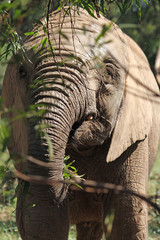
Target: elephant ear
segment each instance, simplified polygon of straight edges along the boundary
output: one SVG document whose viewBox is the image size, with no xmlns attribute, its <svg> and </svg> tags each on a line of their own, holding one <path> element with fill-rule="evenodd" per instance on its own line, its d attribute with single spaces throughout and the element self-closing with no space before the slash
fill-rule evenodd
<svg viewBox="0 0 160 240">
<path fill-rule="evenodd" d="M 106 160 L 107 162 L 111 162 L 120 157 L 123 152 L 134 143 L 138 141 L 143 141 L 149 134 L 152 124 L 152 103 L 154 96 L 155 90 L 158 94 L 158 88 L 155 80 L 153 75 L 151 71 L 147 60 L 143 52 L 133 40 L 126 36 L 126 45 L 128 54 L 129 64 L 129 70 L 128 68 L 126 79 L 123 105 L 119 113 L 117 121 L 112 136 L 111 144 L 109 150 Z"/>
</svg>

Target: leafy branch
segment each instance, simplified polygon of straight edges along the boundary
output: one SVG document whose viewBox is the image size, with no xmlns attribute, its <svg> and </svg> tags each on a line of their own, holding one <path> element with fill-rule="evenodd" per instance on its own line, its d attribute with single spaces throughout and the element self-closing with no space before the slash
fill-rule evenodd
<svg viewBox="0 0 160 240">
<path fill-rule="evenodd" d="M 72 172 L 71 175 L 72 175 L 72 179 L 66 179 L 59 181 L 52 180 L 48 179 L 45 177 L 40 176 L 26 175 L 18 171 L 15 172 L 17 173 L 15 173 L 17 177 L 22 179 L 25 181 L 32 182 L 40 184 L 44 184 L 52 186 L 54 186 L 55 183 L 60 182 L 65 184 L 69 184 L 70 186 L 69 188 L 74 191 L 83 191 L 93 193 L 101 193 L 106 194 L 110 191 L 111 191 L 115 194 L 129 194 L 141 199 L 149 204 L 160 214 L 160 208 L 156 203 L 152 201 L 150 197 L 148 197 L 145 195 L 138 193 L 135 192 L 125 188 L 123 186 L 110 183 L 98 182 L 91 180 L 85 180 L 78 177 Z"/>
<path fill-rule="evenodd" d="M 30 18 L 32 19 L 36 22 L 40 23 L 39 19 L 36 21 L 34 20 L 34 16 L 37 10 L 36 7 L 39 1 L 35 0 L 33 2 L 35 3 L 35 7 L 31 12 L 30 4 L 31 6 L 31 0 L 27 0 L 26 4 L 22 4 L 20 0 L 14 0 L 6 2 L 4 0 L 0 6 L 0 30 L 2 34 L 0 38 L 0 60 L 6 61 L 8 57 L 12 55 L 17 56 L 17 52 L 20 51 L 22 55 L 22 58 L 26 58 L 29 60 L 25 51 L 23 43 L 23 39 L 25 35 L 36 34 L 32 32 L 19 32 L 19 20 L 20 16 L 23 19 L 27 14 L 30 14 Z M 114 8 L 118 7 L 118 8 L 122 15 L 126 13 L 132 6 L 136 6 L 139 18 L 141 18 L 141 9 L 142 3 L 149 5 L 149 1 L 145 0 L 98 0 L 58 0 L 56 3 L 52 0 L 45 1 L 43 0 L 39 3 L 42 5 L 46 5 L 45 9 L 46 13 L 46 26 L 42 22 L 44 31 L 46 36 L 41 42 L 43 49 L 48 42 L 50 50 L 53 54 L 54 48 L 50 40 L 48 28 L 49 14 L 53 9 L 57 8 L 58 10 L 62 9 L 65 11 L 64 6 L 68 5 L 71 9 L 74 5 L 79 13 L 80 7 L 86 10 L 93 18 L 100 17 L 100 13 L 106 16 L 107 12 L 110 7 Z M 45 15 L 44 10 L 41 12 L 41 16 Z M 21 28 L 23 29 L 23 20 L 22 24 Z M 35 50 L 37 46 L 34 46 L 34 50 Z M 15 11 L 12 9 L 17 9 Z M 15 12 L 13 16 L 13 11 Z"/>
</svg>

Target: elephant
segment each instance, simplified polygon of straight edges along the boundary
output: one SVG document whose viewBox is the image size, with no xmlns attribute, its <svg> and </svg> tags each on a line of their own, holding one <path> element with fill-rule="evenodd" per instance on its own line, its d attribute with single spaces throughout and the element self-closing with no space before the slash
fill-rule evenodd
<svg viewBox="0 0 160 240">
<path fill-rule="evenodd" d="M 10 120 L 11 132 L 9 147 L 9 153 L 15 156 L 14 161 L 15 168 L 20 172 L 34 176 L 40 176 L 53 182 L 53 184 L 45 184 L 32 181 L 28 183 L 19 179 L 17 197 L 16 220 L 20 235 L 23 240 L 68 240 L 69 224 L 76 224 L 77 240 L 99 240 L 103 238 L 105 230 L 105 218 L 110 211 L 114 210 L 114 217 L 112 229 L 108 240 L 148 240 L 147 203 L 130 194 L 115 194 L 112 190 L 106 194 L 71 190 L 64 181 L 64 157 L 70 155 L 68 162 L 73 164 L 79 175 L 86 179 L 102 182 L 112 183 L 123 187 L 138 194 L 146 194 L 148 177 L 154 162 L 158 148 L 159 136 L 159 89 L 146 57 L 138 45 L 114 23 L 102 16 L 98 18 L 92 18 L 86 10 L 66 7 L 50 13 L 47 23 L 42 19 L 41 24 L 37 24 L 32 31 L 36 34 L 25 36 L 24 45 L 27 57 L 22 57 L 19 52 L 19 62 L 12 59 L 6 70 L 2 89 L 3 107 L 9 109 L 7 116 Z M 17 116 L 19 112 L 25 113 L 31 104 L 37 112 L 37 116 L 32 116 L 25 119 Z M 40 161 L 42 165 L 32 161 L 21 161 L 19 156 L 29 156 Z M 41 131 L 37 132 L 37 126 L 42 127 Z M 53 156 L 49 153 L 53 149 Z M 24 188 L 28 190 L 24 195 Z"/>
</svg>

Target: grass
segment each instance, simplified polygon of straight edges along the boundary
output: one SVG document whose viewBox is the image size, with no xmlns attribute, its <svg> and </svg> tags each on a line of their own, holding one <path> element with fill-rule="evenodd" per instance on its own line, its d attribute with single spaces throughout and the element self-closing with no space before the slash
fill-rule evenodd
<svg viewBox="0 0 160 240">
<path fill-rule="evenodd" d="M 16 226 L 15 217 L 15 203 L 11 203 L 4 206 L 2 203 L 0 206 L 0 239 L 3 240 L 20 240 L 21 238 L 19 236 L 18 231 Z"/>
<path fill-rule="evenodd" d="M 158 204 L 160 207 L 160 198 L 158 198 L 158 195 L 160 195 L 160 146 L 159 149 L 157 156 L 157 159 L 153 167 L 152 171 L 150 175 L 150 178 L 148 188 L 148 195 L 151 196 L 156 196 L 157 194 L 157 197 L 154 197 L 152 200 Z M 150 207 L 149 208 L 149 220 L 148 218 L 149 226 L 149 240 L 160 240 L 160 215 L 156 213 L 154 209 Z"/>
<path fill-rule="evenodd" d="M 0 239 L 3 240 L 20 240 L 20 239 L 16 225 L 15 216 L 16 199 L 14 197 L 13 199 L 15 186 L 11 187 L 10 185 L 11 190 L 7 190 L 7 185 L 4 185 L 4 188 L 0 190 L 1 191 L 0 204 Z M 157 157 L 157 161 L 156 161 L 151 173 L 148 188 L 148 195 L 153 196 L 158 195 L 160 192 L 160 147 L 159 150 Z M 148 219 L 149 223 L 149 240 L 160 240 L 160 215 L 159 215 L 155 212 L 153 208 L 149 207 L 149 215 Z M 72 225 L 70 229 L 69 238 L 67 239 L 71 240 L 75 240 L 76 239 L 75 234 L 75 227 Z M 152 199 L 160 206 L 160 199 L 156 198 Z"/>
<path fill-rule="evenodd" d="M 8 190 L 10 191 L 5 190 L 2 197 L 2 195 L 1 194 L 0 203 L 0 239 L 3 240 L 19 240 L 21 239 L 19 236 L 18 231 L 16 226 L 15 215 L 16 200 L 15 198 L 13 199 L 14 190 Z"/>
</svg>

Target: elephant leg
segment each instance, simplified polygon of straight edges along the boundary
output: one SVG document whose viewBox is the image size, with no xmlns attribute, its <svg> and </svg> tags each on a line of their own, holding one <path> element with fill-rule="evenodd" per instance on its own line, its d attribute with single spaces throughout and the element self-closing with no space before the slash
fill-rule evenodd
<svg viewBox="0 0 160 240">
<path fill-rule="evenodd" d="M 148 240 L 148 233 L 147 228 L 148 226 L 147 221 L 148 211 L 147 207 L 147 203 L 136 197 L 130 194 L 118 194 L 114 196 L 114 205 L 115 213 L 113 225 L 111 235 L 109 240 Z M 118 175 L 119 180 L 118 184 L 125 186 L 125 188 L 137 193 L 142 194 L 146 194 L 147 183 L 148 179 L 148 156 L 147 145 L 146 147 L 147 141 L 139 144 L 134 152 L 131 157 L 129 157 L 125 163 L 121 163 L 121 167 L 119 167 L 119 177 Z"/>
<path fill-rule="evenodd" d="M 77 234 L 77 240 L 100 240 L 102 239 L 103 231 L 103 218 L 104 214 L 103 203 L 101 197 L 101 195 L 97 194 L 83 192 L 79 191 L 72 192 L 72 196 L 71 194 L 68 204 L 68 209 L 70 221 L 71 224 L 76 224 Z"/>
<path fill-rule="evenodd" d="M 147 228 L 147 204 L 146 204 L 138 199 L 136 199 L 133 197 L 128 197 L 128 195 L 124 195 L 122 196 L 118 196 L 117 198 L 118 202 L 115 207 L 115 213 L 114 220 L 111 233 L 109 237 L 109 240 L 146 240 L 148 239 Z"/>
<path fill-rule="evenodd" d="M 17 204 L 16 215 L 17 225 L 21 236 L 23 240 L 67 240 L 68 238 L 69 224 L 67 210 L 66 202 L 64 202 L 58 205 L 56 203 L 42 200 L 39 200 L 32 195 L 33 194 L 28 193 L 24 201 L 23 196 L 20 192 L 19 194 Z"/>
<path fill-rule="evenodd" d="M 76 224 L 77 234 L 77 240 L 101 240 L 103 235 L 103 224 L 99 222 L 83 222 Z"/>
</svg>

